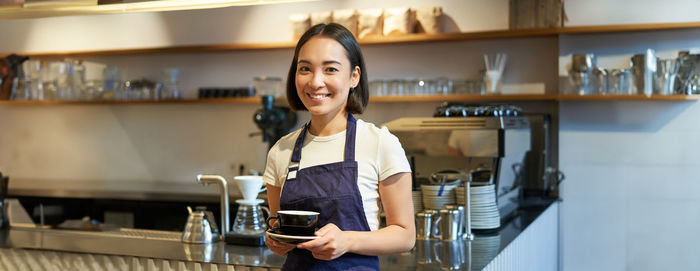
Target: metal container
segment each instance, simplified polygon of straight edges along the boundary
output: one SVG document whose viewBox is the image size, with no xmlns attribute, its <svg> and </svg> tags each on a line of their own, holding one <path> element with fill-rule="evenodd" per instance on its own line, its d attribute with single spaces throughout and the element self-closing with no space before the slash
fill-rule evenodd
<svg viewBox="0 0 700 271">
<path fill-rule="evenodd" d="M 442 241 L 450 241 L 461 240 L 460 231 L 459 229 L 460 225 L 460 219 L 459 210 L 454 209 L 452 210 L 447 209 L 443 209 L 439 211 L 439 215 L 433 224 L 433 227 L 437 227 L 438 232 L 434 234 L 434 237 Z"/>
<path fill-rule="evenodd" d="M 219 239 L 218 238 L 218 229 L 212 212 L 206 210 L 206 207 L 202 206 L 196 207 L 194 212 L 188 205 L 189 215 L 182 236 L 182 242 L 187 243 L 207 244 Z"/>
<path fill-rule="evenodd" d="M 631 61 L 631 66 L 632 74 L 634 79 L 633 81 L 636 88 L 638 94 L 651 95 L 653 91 L 654 85 L 654 75 L 656 74 L 657 66 L 657 62 L 656 58 L 652 49 L 647 49 L 645 54 L 636 54 L 632 56 Z"/>
<path fill-rule="evenodd" d="M 572 54 L 572 60 L 571 71 L 577 72 L 581 72 L 586 73 L 591 72 L 596 65 L 596 58 L 594 54 Z"/>
<path fill-rule="evenodd" d="M 459 205 L 453 204 L 455 205 L 449 204 L 451 205 L 445 205 L 445 209 L 452 210 L 456 210 L 459 212 L 459 216 L 458 221 L 459 221 L 458 232 L 458 236 L 463 237 L 465 233 L 466 221 L 465 206 L 463 205 Z"/>
<path fill-rule="evenodd" d="M 416 232 L 416 240 L 430 240 L 432 235 L 432 219 L 433 215 L 432 212 L 419 212 L 415 214 Z"/>
</svg>

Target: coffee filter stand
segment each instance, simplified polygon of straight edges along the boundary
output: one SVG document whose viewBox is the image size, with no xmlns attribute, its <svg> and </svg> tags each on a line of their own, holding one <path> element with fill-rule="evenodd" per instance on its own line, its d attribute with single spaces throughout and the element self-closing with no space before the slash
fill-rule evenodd
<svg viewBox="0 0 700 271">
<path fill-rule="evenodd" d="M 264 233 L 262 234 L 245 234 L 237 233 L 230 230 L 224 237 L 224 241 L 228 244 L 236 245 L 255 246 L 265 246 L 265 237 Z"/>
<path fill-rule="evenodd" d="M 224 241 L 228 244 L 238 245 L 255 246 L 265 246 L 265 236 L 264 232 L 260 234 L 247 234 L 236 232 L 233 230 L 229 230 L 224 236 Z M 256 206 L 264 202 L 264 199 L 250 198 L 245 193 L 241 192 L 245 198 L 241 199 L 235 200 L 235 204 L 242 205 Z M 239 190 L 246 190 L 241 187 L 242 183 L 234 178 L 234 181 L 239 188 Z"/>
</svg>

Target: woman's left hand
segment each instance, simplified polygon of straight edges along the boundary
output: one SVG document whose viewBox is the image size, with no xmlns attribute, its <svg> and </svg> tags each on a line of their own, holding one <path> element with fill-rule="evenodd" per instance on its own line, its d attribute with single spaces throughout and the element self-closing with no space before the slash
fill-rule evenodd
<svg viewBox="0 0 700 271">
<path fill-rule="evenodd" d="M 314 233 L 315 235 L 320 237 L 316 239 L 302 243 L 297 245 L 297 248 L 302 249 L 306 249 L 312 252 L 313 257 L 320 260 L 332 260 L 337 258 L 348 252 L 351 244 L 349 239 L 348 233 L 341 230 L 333 223 L 329 223 Z"/>
</svg>

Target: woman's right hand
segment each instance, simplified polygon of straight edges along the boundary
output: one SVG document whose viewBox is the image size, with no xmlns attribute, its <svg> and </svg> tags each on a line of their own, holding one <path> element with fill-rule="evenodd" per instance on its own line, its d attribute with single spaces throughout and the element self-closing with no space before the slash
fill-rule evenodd
<svg viewBox="0 0 700 271">
<path fill-rule="evenodd" d="M 290 251 L 297 246 L 295 245 L 282 243 L 273 239 L 269 236 L 268 232 L 266 230 L 265 238 L 265 242 L 268 248 L 276 254 L 280 256 L 284 256 Z M 279 227 L 279 223 L 278 221 L 274 221 L 271 226 L 274 228 L 275 227 Z"/>
<path fill-rule="evenodd" d="M 265 243 L 268 248 L 276 254 L 281 256 L 285 256 L 290 251 L 296 247 L 296 245 L 282 243 L 270 238 L 269 234 L 266 231 L 265 239 Z M 279 203 L 281 191 L 281 187 L 272 186 L 268 184 L 267 189 L 268 200 L 270 211 L 270 216 L 276 216 L 279 209 L 280 211 L 280 207 Z M 270 226 L 272 228 L 279 227 L 279 222 L 275 219 Z"/>
<path fill-rule="evenodd" d="M 280 256 L 285 256 L 290 251 L 296 247 L 296 245 L 292 244 L 288 244 L 279 242 L 271 238 L 270 237 L 268 233 L 266 231 L 265 243 L 270 250 L 276 254 Z"/>
</svg>

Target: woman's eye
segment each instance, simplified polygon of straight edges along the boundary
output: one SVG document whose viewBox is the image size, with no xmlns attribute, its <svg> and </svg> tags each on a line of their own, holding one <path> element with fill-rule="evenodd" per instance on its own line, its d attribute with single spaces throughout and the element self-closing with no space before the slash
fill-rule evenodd
<svg viewBox="0 0 700 271">
<path fill-rule="evenodd" d="M 339 70 L 333 67 L 329 67 L 325 69 L 327 70 L 325 71 L 330 72 L 336 72 Z"/>
<path fill-rule="evenodd" d="M 298 71 L 303 72 L 311 71 L 310 70 L 308 67 L 302 66 L 298 68 Z"/>
</svg>

